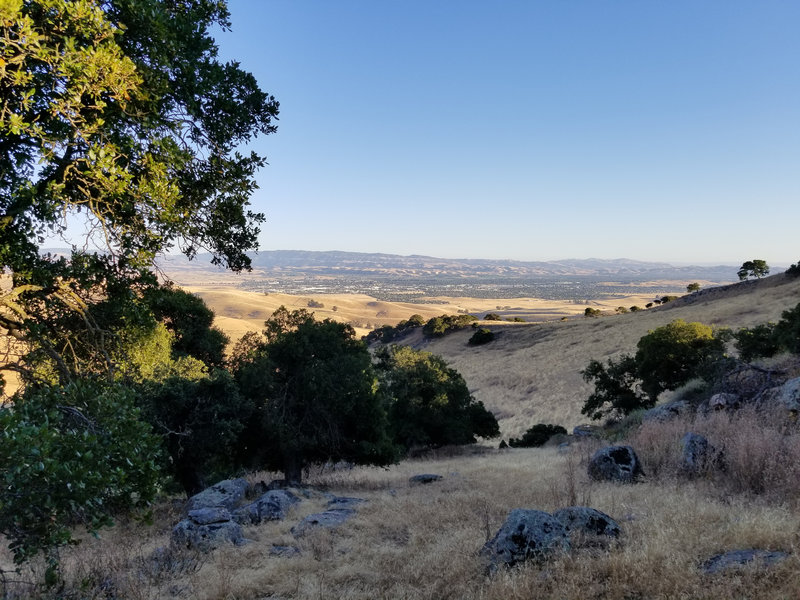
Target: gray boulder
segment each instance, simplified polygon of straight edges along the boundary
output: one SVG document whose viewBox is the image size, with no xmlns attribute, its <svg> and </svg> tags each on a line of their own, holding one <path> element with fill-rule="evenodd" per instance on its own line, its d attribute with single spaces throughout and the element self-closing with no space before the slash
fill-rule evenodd
<svg viewBox="0 0 800 600">
<path fill-rule="evenodd" d="M 220 507 L 225 508 L 231 511 L 244 499 L 250 487 L 247 481 L 242 478 L 236 479 L 224 480 L 191 497 L 188 501 L 187 506 L 187 512 L 193 510 L 204 508 Z"/>
<path fill-rule="evenodd" d="M 291 529 L 292 536 L 301 537 L 311 530 L 318 527 L 333 528 L 337 527 L 348 520 L 355 515 L 356 510 L 349 508 L 339 508 L 327 510 L 321 513 L 311 514 L 306 517 Z"/>
<path fill-rule="evenodd" d="M 479 553 L 490 561 L 490 569 L 494 570 L 499 566 L 511 566 L 530 559 L 540 560 L 556 553 L 569 551 L 571 546 L 567 531 L 561 522 L 546 512 L 526 509 L 513 509 L 493 539 L 483 546 Z"/>
<path fill-rule="evenodd" d="M 240 525 L 232 520 L 206 523 L 198 523 L 190 517 L 179 522 L 173 529 L 171 536 L 171 542 L 174 547 L 203 551 L 209 551 L 229 543 L 240 545 L 245 543 Z"/>
<path fill-rule="evenodd" d="M 737 569 L 746 566 L 752 565 L 766 568 L 776 565 L 790 556 L 785 552 L 756 549 L 747 549 L 745 550 L 736 550 L 716 555 L 704 562 L 701 566 L 701 570 L 707 574 L 714 574 Z"/>
<path fill-rule="evenodd" d="M 282 520 L 286 517 L 289 509 L 295 504 L 300 502 L 300 499 L 290 491 L 281 489 L 268 491 L 255 501 L 247 505 L 236 510 L 233 515 L 233 519 L 240 524 L 259 524 L 263 521 Z"/>
<path fill-rule="evenodd" d="M 689 412 L 690 408 L 689 404 L 685 401 L 681 400 L 677 400 L 649 409 L 642 414 L 642 422 L 664 422 L 683 415 Z"/>
<path fill-rule="evenodd" d="M 434 474 L 419 474 L 411 477 L 409 480 L 409 484 L 429 484 L 436 481 L 443 479 L 442 475 Z"/>
<path fill-rule="evenodd" d="M 780 386 L 768 389 L 758 397 L 757 402 L 761 404 L 769 404 L 781 406 L 787 410 L 796 414 L 800 409 L 800 377 L 789 380 Z"/>
<path fill-rule="evenodd" d="M 600 481 L 611 481 L 623 483 L 632 483 L 644 474 L 641 464 L 632 446 L 610 446 L 598 450 L 592 457 L 588 465 L 588 473 L 591 478 Z"/>
<path fill-rule="evenodd" d="M 566 530 L 573 548 L 594 547 L 608 547 L 612 541 L 618 539 L 620 535 L 620 528 L 616 521 L 606 514 L 593 508 L 588 507 L 572 506 L 555 511 L 552 516 L 560 522 Z"/>
<path fill-rule="evenodd" d="M 584 425 L 579 425 L 573 428 L 573 436 L 577 438 L 590 438 L 599 437 L 600 433 L 600 429 L 598 426 L 589 424 L 582 424 Z"/>
<path fill-rule="evenodd" d="M 700 475 L 713 466 L 722 467 L 721 460 L 722 460 L 721 453 L 712 445 L 708 441 L 704 436 L 691 432 L 687 432 L 680 441 L 682 450 L 679 468 L 680 472 L 685 475 L 691 477 Z"/>
<path fill-rule="evenodd" d="M 738 394 L 728 393 L 719 393 L 713 395 L 706 401 L 701 404 L 698 410 L 701 414 L 706 414 L 717 411 L 727 411 L 736 409 L 741 405 L 742 399 Z"/>
<path fill-rule="evenodd" d="M 231 520 L 231 514 L 227 509 L 219 507 L 208 507 L 191 510 L 188 513 L 188 519 L 199 525 L 206 525 L 214 523 L 226 522 Z"/>
</svg>

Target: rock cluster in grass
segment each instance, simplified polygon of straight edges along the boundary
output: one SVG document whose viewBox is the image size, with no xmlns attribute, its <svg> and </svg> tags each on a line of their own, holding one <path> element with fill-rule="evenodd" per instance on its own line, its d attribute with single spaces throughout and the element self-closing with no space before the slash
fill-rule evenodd
<svg viewBox="0 0 800 600">
<path fill-rule="evenodd" d="M 245 498 L 254 490 L 244 478 L 222 481 L 188 499 L 186 517 L 175 526 L 172 532 L 171 542 L 173 547 L 196 550 L 203 552 L 212 550 L 227 544 L 241 545 L 247 542 L 242 533 L 241 525 L 257 525 L 267 521 L 285 520 L 293 506 L 302 501 L 293 491 L 276 486 L 262 484 L 254 489 L 267 490 L 252 502 L 244 504 Z M 328 502 L 324 512 L 307 516 L 291 529 L 294 537 L 300 537 L 314 527 L 335 527 L 343 523 L 356 514 L 356 509 L 365 500 L 357 498 L 326 495 Z M 300 552 L 296 547 L 274 546 L 272 555 L 283 556 L 292 556 Z M 302 495 L 309 497 L 310 493 L 304 490 Z"/>
</svg>

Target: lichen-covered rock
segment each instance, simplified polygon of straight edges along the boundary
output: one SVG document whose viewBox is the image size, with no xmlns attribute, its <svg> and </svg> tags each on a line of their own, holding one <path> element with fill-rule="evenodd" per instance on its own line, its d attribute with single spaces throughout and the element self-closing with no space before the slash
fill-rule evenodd
<svg viewBox="0 0 800 600">
<path fill-rule="evenodd" d="M 620 528 L 616 521 L 606 514 L 593 508 L 587 507 L 574 506 L 556 510 L 553 515 L 565 528 L 568 534 L 573 548 L 594 547 L 606 547 L 614 540 L 618 539 L 620 535 Z"/>
<path fill-rule="evenodd" d="M 188 519 L 196 524 L 201 525 L 230 521 L 231 519 L 231 514 L 227 509 L 219 507 L 208 507 L 191 510 L 188 513 Z"/>
<path fill-rule="evenodd" d="M 720 452 L 712 445 L 708 441 L 704 436 L 691 432 L 687 432 L 681 440 L 681 458 L 679 468 L 681 473 L 692 478 L 705 472 L 710 468 L 715 466 L 722 467 L 722 457 Z"/>
<path fill-rule="evenodd" d="M 485 544 L 481 550 L 481 555 L 489 560 L 491 570 L 503 565 L 510 566 L 530 559 L 539 560 L 560 552 L 567 552 L 571 547 L 567 531 L 561 522 L 548 513 L 539 510 L 515 509 L 510 512 L 505 522 L 491 540 Z"/>
<path fill-rule="evenodd" d="M 247 481 L 241 477 L 237 479 L 223 480 L 193 496 L 188 500 L 187 507 L 187 512 L 193 510 L 204 508 L 220 507 L 225 508 L 232 512 L 245 497 L 250 487 Z"/>
<path fill-rule="evenodd" d="M 600 481 L 611 481 L 623 483 L 632 483 L 644 474 L 641 464 L 632 446 L 610 446 L 598 450 L 592 457 L 588 465 L 588 473 L 591 478 Z"/>
<path fill-rule="evenodd" d="M 355 515 L 356 511 L 350 508 L 338 508 L 327 510 L 323 512 L 309 515 L 291 529 L 291 533 L 296 537 L 300 537 L 306 534 L 310 530 L 314 528 L 321 527 L 332 528 L 337 527 L 348 520 Z"/>
<path fill-rule="evenodd" d="M 757 402 L 761 403 L 781 406 L 792 413 L 797 414 L 800 410 L 800 378 L 795 378 L 785 382 L 783 385 L 769 389 L 764 392 L 758 397 Z"/>
<path fill-rule="evenodd" d="M 264 521 L 283 520 L 292 506 L 301 500 L 289 490 L 281 489 L 268 491 L 255 501 L 234 511 L 233 519 L 240 524 L 259 524 Z"/>
<path fill-rule="evenodd" d="M 731 551 L 716 555 L 704 562 L 701 566 L 702 571 L 707 574 L 714 574 L 747 566 L 758 566 L 766 568 L 773 566 L 789 557 L 788 553 L 777 551 L 770 551 L 759 549 L 746 549 Z"/>
<path fill-rule="evenodd" d="M 420 474 L 413 476 L 409 479 L 409 483 L 413 485 L 416 484 L 429 484 L 443 479 L 442 475 L 434 474 Z"/>
<path fill-rule="evenodd" d="M 708 400 L 703 402 L 697 410 L 702 414 L 706 414 L 717 411 L 724 411 L 733 410 L 737 408 L 741 405 L 742 399 L 738 394 L 728 393 L 719 393 L 711 396 Z"/>
<path fill-rule="evenodd" d="M 245 543 L 240 525 L 233 521 L 229 521 L 201 524 L 194 522 L 190 517 L 179 522 L 172 531 L 171 542 L 175 547 L 205 551 L 209 551 L 229 543 L 240 545 Z"/>
</svg>

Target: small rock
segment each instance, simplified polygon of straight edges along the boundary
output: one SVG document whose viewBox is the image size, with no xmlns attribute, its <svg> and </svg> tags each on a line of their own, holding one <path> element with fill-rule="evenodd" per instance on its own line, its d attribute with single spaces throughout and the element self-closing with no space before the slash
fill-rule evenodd
<svg viewBox="0 0 800 600">
<path fill-rule="evenodd" d="M 565 528 L 568 534 L 573 548 L 592 547 L 607 547 L 611 541 L 620 538 L 620 528 L 616 521 L 606 514 L 593 508 L 574 506 L 555 511 L 553 515 Z"/>
<path fill-rule="evenodd" d="M 272 556 L 290 558 L 301 554 L 300 549 L 294 546 L 289 546 L 273 545 L 270 550 L 269 555 Z"/>
<path fill-rule="evenodd" d="M 309 515 L 291 529 L 291 533 L 296 537 L 300 537 L 313 528 L 318 527 L 335 528 L 350 519 L 357 512 L 353 509 L 347 508 L 339 508 L 337 509 L 332 509 L 319 513 Z"/>
<path fill-rule="evenodd" d="M 493 539 L 483 546 L 479 553 L 490 560 L 490 569 L 493 570 L 502 565 L 511 566 L 530 559 L 540 560 L 555 553 L 569 551 L 571 545 L 567 531 L 560 521 L 548 513 L 539 510 L 513 509 Z"/>
<path fill-rule="evenodd" d="M 713 395 L 706 401 L 701 404 L 698 410 L 701 414 L 707 414 L 716 411 L 723 411 L 736 409 L 740 406 L 742 398 L 738 394 L 728 393 L 719 393 Z"/>
<path fill-rule="evenodd" d="M 327 506 L 328 509 L 353 509 L 366 502 L 364 499 L 353 497 L 338 497 L 334 496 L 328 501 Z"/>
<path fill-rule="evenodd" d="M 411 477 L 409 480 L 409 484 L 429 484 L 436 481 L 442 480 L 444 478 L 440 475 L 436 474 L 419 474 Z"/>
<path fill-rule="evenodd" d="M 778 387 L 768 389 L 758 397 L 757 402 L 782 406 L 787 410 L 796 414 L 800 409 L 800 378 L 795 378 L 790 380 Z"/>
<path fill-rule="evenodd" d="M 592 457 L 588 466 L 588 474 L 593 479 L 603 481 L 614 481 L 624 483 L 632 483 L 644 474 L 641 464 L 635 452 L 631 446 L 611 446 L 598 450 Z"/>
<path fill-rule="evenodd" d="M 770 551 L 758 549 L 748 549 L 744 550 L 736 550 L 716 555 L 704 562 L 701 566 L 702 571 L 707 574 L 714 574 L 753 564 L 766 568 L 771 567 L 788 558 L 788 553 L 777 551 Z"/>
<path fill-rule="evenodd" d="M 597 426 L 589 424 L 585 424 L 574 427 L 573 432 L 573 436 L 577 438 L 588 438 L 599 437 L 599 429 Z"/>
</svg>

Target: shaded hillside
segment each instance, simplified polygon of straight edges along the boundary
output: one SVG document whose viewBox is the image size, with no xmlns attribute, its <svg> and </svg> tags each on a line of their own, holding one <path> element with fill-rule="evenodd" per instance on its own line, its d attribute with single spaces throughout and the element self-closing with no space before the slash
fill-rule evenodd
<svg viewBox="0 0 800 600">
<path fill-rule="evenodd" d="M 605 359 L 621 353 L 634 351 L 638 340 L 649 331 L 677 319 L 702 322 L 718 327 L 738 328 L 780 319 L 781 313 L 800 302 L 800 278 L 790 279 L 781 274 L 763 279 L 710 289 L 646 311 L 595 318 L 574 317 L 567 321 L 535 324 L 506 324 L 484 323 L 497 334 L 495 342 L 476 347 L 466 345 L 473 330 L 466 329 L 436 340 L 424 340 L 419 331 L 400 341 L 441 355 L 464 376 L 474 396 L 497 415 L 504 436 L 518 436 L 535 423 L 555 423 L 569 428 L 588 420 L 579 411 L 592 388 L 581 379 L 580 372 L 591 359 Z"/>
</svg>

